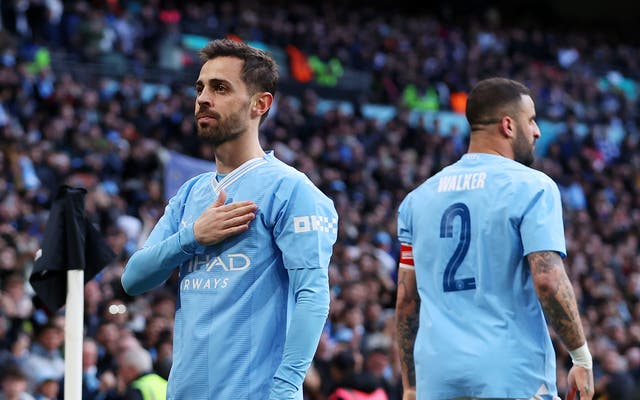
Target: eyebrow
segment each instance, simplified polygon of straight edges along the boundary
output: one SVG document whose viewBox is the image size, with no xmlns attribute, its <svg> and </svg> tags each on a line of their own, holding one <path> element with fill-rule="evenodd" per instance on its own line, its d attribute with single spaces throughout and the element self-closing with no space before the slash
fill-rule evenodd
<svg viewBox="0 0 640 400">
<path fill-rule="evenodd" d="M 231 85 L 232 84 L 228 81 L 223 79 L 213 78 L 212 78 L 207 81 L 207 83 L 211 86 L 212 86 L 216 84 L 221 83 L 229 85 Z M 200 80 L 196 81 L 195 86 L 204 86 L 204 85 L 203 81 L 199 79 Z"/>
</svg>

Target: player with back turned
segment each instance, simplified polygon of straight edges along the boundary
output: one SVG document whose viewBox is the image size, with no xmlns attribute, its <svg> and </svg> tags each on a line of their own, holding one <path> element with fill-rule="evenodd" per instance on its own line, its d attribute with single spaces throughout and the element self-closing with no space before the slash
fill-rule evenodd
<svg viewBox="0 0 640 400">
<path fill-rule="evenodd" d="M 557 399 L 555 354 L 546 323 L 546 318 L 570 353 L 574 364 L 569 373 L 569 388 L 577 388 L 582 400 L 592 399 L 594 392 L 592 361 L 583 331 L 573 289 L 565 271 L 562 259 L 566 254 L 560 194 L 556 184 L 546 174 L 528 167 L 534 160 L 535 141 L 541 136 L 535 120 L 535 107 L 529 91 L 523 84 L 503 78 L 491 78 L 478 82 L 468 97 L 466 114 L 471 130 L 468 152 L 457 162 L 436 174 L 406 196 L 398 210 L 398 234 L 401 244 L 396 315 L 405 400 L 482 399 Z"/>
<path fill-rule="evenodd" d="M 216 171 L 202 174 L 187 181 L 170 201 L 143 248 L 132 255 L 122 276 L 122 285 L 129 294 L 137 295 L 160 285 L 179 268 L 179 296 L 175 318 L 173 363 L 169 378 L 167 399 L 214 399 L 263 400 L 302 399 L 302 382 L 313 357 L 328 313 L 329 301 L 328 266 L 337 233 L 337 215 L 332 202 L 303 174 L 279 161 L 271 151 L 265 152 L 259 144 L 258 129 L 272 105 L 278 81 L 277 65 L 268 54 L 245 44 L 229 40 L 215 40 L 200 50 L 203 63 L 196 85 L 195 113 L 199 138 L 214 145 Z"/>
</svg>

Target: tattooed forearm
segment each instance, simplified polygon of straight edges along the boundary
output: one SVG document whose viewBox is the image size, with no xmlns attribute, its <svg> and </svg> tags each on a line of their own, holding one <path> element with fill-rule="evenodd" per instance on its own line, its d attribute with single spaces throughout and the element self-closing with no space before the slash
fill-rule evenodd
<svg viewBox="0 0 640 400">
<path fill-rule="evenodd" d="M 550 323 L 556 332 L 562 339 L 570 351 L 581 346 L 585 341 L 582 329 L 576 329 L 580 326 L 577 314 L 577 310 L 573 311 L 567 294 L 562 292 L 562 287 L 558 293 L 557 297 L 550 297 L 546 300 L 541 299 L 541 303 Z"/>
<path fill-rule="evenodd" d="M 408 300 L 411 301 L 414 299 L 418 298 L 416 283 L 415 278 L 415 273 L 400 268 L 398 276 L 398 305 L 400 305 Z"/>
<path fill-rule="evenodd" d="M 401 317 L 399 316 L 397 321 L 398 339 L 400 350 L 401 362 L 406 372 L 409 385 L 415 386 L 416 382 L 415 375 L 415 368 L 413 351 L 419 322 L 418 314 L 411 316 Z"/>
<path fill-rule="evenodd" d="M 554 252 L 542 251 L 544 252 L 534 252 L 529 255 L 529 260 L 531 267 L 532 273 L 533 275 L 552 272 L 558 265 L 558 263 L 562 264 L 562 260 L 558 254 Z"/>
<path fill-rule="evenodd" d="M 528 256 L 536 291 L 545 314 L 549 322 L 569 350 L 573 350 L 584 344 L 585 339 L 572 286 L 565 272 L 560 256 L 554 252 L 536 252 Z"/>
<path fill-rule="evenodd" d="M 413 271 L 400 271 L 398 279 L 398 297 L 396 307 L 396 316 L 397 334 L 402 367 L 406 384 L 414 388 L 416 383 L 414 358 L 413 351 L 417 332 L 419 324 L 419 314 L 420 302 L 415 281 L 415 275 Z"/>
</svg>

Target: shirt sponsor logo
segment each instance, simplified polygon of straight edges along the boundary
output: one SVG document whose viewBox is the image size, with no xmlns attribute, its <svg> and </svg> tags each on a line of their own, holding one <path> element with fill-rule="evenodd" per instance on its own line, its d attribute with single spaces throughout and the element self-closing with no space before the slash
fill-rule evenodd
<svg viewBox="0 0 640 400">
<path fill-rule="evenodd" d="M 226 288 L 229 282 L 229 278 L 189 278 L 187 277 L 182 280 L 180 284 L 180 288 L 184 291 L 191 290 L 198 290 Z"/>
<path fill-rule="evenodd" d="M 303 233 L 307 232 L 316 231 L 331 233 L 337 233 L 337 226 L 338 220 L 334 217 L 330 219 L 325 216 L 310 215 L 312 216 L 298 216 L 293 218 L 294 230 L 295 233 Z"/>
<path fill-rule="evenodd" d="M 198 270 L 203 270 L 210 272 L 216 268 L 226 271 L 242 271 L 248 269 L 251 265 L 251 259 L 246 254 L 238 253 L 234 253 L 230 254 L 226 254 L 219 256 L 214 256 L 205 254 L 201 255 L 196 255 L 189 263 L 187 267 L 188 272 L 192 272 Z"/>
<path fill-rule="evenodd" d="M 205 254 L 194 256 L 188 263 L 186 269 L 185 274 L 180 283 L 180 289 L 184 291 L 207 290 L 224 289 L 228 287 L 231 279 L 228 277 L 203 277 L 201 273 L 196 277 L 187 274 L 197 271 L 202 271 L 219 274 L 220 273 L 237 272 L 249 269 L 251 265 L 251 259 L 246 254 L 240 253 L 230 253 L 216 256 Z"/>
</svg>

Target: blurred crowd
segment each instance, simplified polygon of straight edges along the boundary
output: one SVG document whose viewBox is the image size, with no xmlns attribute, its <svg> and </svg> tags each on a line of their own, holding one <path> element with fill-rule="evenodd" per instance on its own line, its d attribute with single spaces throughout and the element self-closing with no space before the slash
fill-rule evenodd
<svg viewBox="0 0 640 400">
<path fill-rule="evenodd" d="M 63 395 L 64 312 L 51 312 L 37 299 L 27 281 L 42 237 L 52 199 L 61 183 L 87 189 L 85 210 L 118 257 L 85 286 L 84 399 L 121 399 L 131 376 L 152 370 L 166 379 L 171 365 L 173 315 L 176 303 L 177 275 L 149 294 L 133 298 L 123 293 L 119 277 L 128 258 L 143 242 L 164 209 L 163 172 L 167 149 L 211 161 L 213 149 L 198 142 L 193 121 L 194 98 L 189 87 L 174 84 L 169 92 L 144 97 L 145 68 L 196 65 L 181 52 L 180 34 L 200 34 L 211 38 L 229 35 L 282 47 L 292 44 L 309 54 L 337 56 L 345 67 L 371 74 L 372 86 L 355 100 L 353 114 L 336 109 L 319 112 L 320 97 L 311 84 L 300 93 L 278 93 L 276 109 L 261 128 L 263 146 L 308 175 L 334 201 L 340 216 L 339 234 L 330 268 L 332 302 L 328 321 L 305 385 L 308 400 L 326 400 L 337 387 L 359 388 L 369 392 L 381 387 L 390 399 L 400 399 L 401 381 L 393 315 L 398 247 L 395 237 L 397 205 L 407 192 L 466 151 L 465 137 L 412 122 L 401 92 L 408 85 L 436 92 L 440 110 L 451 109 L 450 94 L 468 91 L 477 80 L 494 74 L 520 80 L 532 88 L 539 118 L 561 123 L 560 132 L 535 165 L 556 180 L 562 193 L 568 256 L 564 262 L 574 285 L 594 360 L 596 399 L 621 400 L 640 398 L 640 159 L 639 48 L 596 35 L 566 31 L 562 33 L 506 24 L 497 10 L 488 9 L 462 23 L 432 15 L 392 15 L 376 10 L 318 6 L 265 4 L 253 1 L 209 2 L 13 0 L 0 2 L 0 327 L 0 399 L 53 399 Z M 62 52 L 94 64 L 118 57 L 130 72 L 118 79 L 116 88 L 100 75 L 84 81 L 62 69 L 52 69 L 43 49 Z M 365 101 L 395 106 L 395 116 L 386 122 L 364 117 L 359 107 Z M 551 332 L 557 346 L 559 389 L 564 394 L 570 358 Z M 127 365 L 128 359 L 150 359 L 151 364 Z"/>
</svg>

